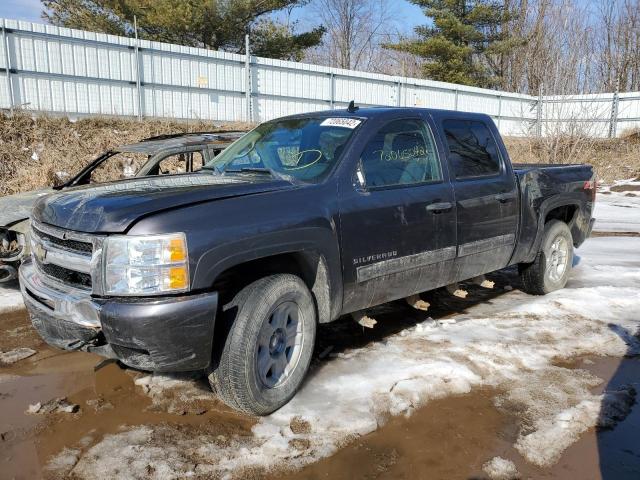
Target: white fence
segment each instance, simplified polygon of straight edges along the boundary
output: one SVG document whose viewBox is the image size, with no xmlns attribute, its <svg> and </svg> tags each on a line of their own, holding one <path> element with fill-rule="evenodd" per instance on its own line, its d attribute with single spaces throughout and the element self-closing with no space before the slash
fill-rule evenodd
<svg viewBox="0 0 640 480">
<path fill-rule="evenodd" d="M 607 135 L 617 119 L 619 132 L 626 128 L 640 125 L 640 93 L 620 95 L 617 102 L 612 94 L 566 98 L 544 97 L 541 102 L 537 97 L 411 78 L 366 73 L 215 51 L 103 34 L 6 19 L 2 19 L 0 55 L 0 109 L 20 107 L 37 111 L 75 116 L 102 115 L 259 122 L 287 114 L 344 107 L 353 99 L 358 105 L 416 106 L 488 113 L 493 117 L 502 133 L 510 135 L 544 134 L 553 129 L 586 123 L 596 125 L 594 135 Z M 611 110 L 617 110 L 613 124 Z"/>
</svg>

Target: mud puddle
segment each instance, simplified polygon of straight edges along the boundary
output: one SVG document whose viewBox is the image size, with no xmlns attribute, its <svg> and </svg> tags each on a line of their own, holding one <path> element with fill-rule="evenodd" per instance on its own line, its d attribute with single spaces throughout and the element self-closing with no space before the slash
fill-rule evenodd
<svg viewBox="0 0 640 480">
<path fill-rule="evenodd" d="M 12 365 L 0 367 L 0 478 L 30 479 L 50 477 L 44 467 L 52 456 L 70 447 L 89 448 L 107 434 L 118 432 L 123 426 L 166 424 L 179 424 L 187 428 L 195 427 L 235 433 L 250 431 L 253 420 L 237 414 L 218 402 L 202 379 L 194 381 L 195 400 L 184 399 L 169 387 L 154 396 L 149 394 L 149 387 L 143 383 L 135 384 L 136 379 L 145 378 L 143 373 L 121 368 L 115 363 L 109 363 L 95 371 L 95 367 L 103 360 L 98 356 L 81 352 L 61 352 L 47 346 L 32 335 L 24 312 L 4 314 L 0 318 L 1 349 L 26 345 L 37 349 L 37 354 Z M 57 398 L 66 398 L 69 403 L 78 406 L 77 413 L 26 414 L 30 405 L 44 404 Z M 7 331 L 28 332 L 13 339 L 7 335 Z"/>
<path fill-rule="evenodd" d="M 332 456 L 298 471 L 284 476 L 285 480 L 351 479 L 489 479 L 482 466 L 496 456 L 513 461 L 522 479 L 599 480 L 637 480 L 640 476 L 640 445 L 637 440 L 640 429 L 640 406 L 635 405 L 630 414 L 612 430 L 591 429 L 564 452 L 558 463 L 548 468 L 540 468 L 526 462 L 513 446 L 519 427 L 519 419 L 496 408 L 494 400 L 499 391 L 484 389 L 462 396 L 447 398 L 431 402 L 408 418 L 393 418 L 384 426 L 373 433 L 358 439 Z M 640 393 L 640 358 L 615 358 L 589 357 L 562 366 L 587 370 L 605 381 L 592 391 L 597 394 L 632 384 Z M 270 478 L 283 478 L 279 475 Z"/>
<path fill-rule="evenodd" d="M 336 455 L 309 466 L 302 471 L 283 477 L 287 480 L 346 479 L 452 479 L 483 478 L 482 465 L 492 457 L 492 453 L 503 443 L 512 442 L 516 435 L 509 418 L 501 414 L 493 405 L 494 392 L 490 390 L 481 390 L 468 395 L 453 397 L 434 401 L 416 412 L 409 418 L 397 417 L 390 420 L 386 425 L 375 432 L 359 439 L 342 449 Z"/>
</svg>

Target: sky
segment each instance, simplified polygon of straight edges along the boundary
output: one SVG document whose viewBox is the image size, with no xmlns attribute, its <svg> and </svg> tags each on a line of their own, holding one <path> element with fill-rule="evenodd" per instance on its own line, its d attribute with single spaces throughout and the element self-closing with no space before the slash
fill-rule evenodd
<svg viewBox="0 0 640 480">
<path fill-rule="evenodd" d="M 41 5 L 40 0 L 0 0 L 0 18 L 5 18 L 29 21 L 39 23 L 45 23 L 40 17 Z M 427 22 L 420 8 L 410 3 L 406 0 L 389 0 L 397 12 L 397 17 L 400 24 L 407 33 L 411 32 L 414 26 Z M 304 11 L 310 7 L 300 8 L 296 15 L 301 18 L 310 12 Z"/>
</svg>

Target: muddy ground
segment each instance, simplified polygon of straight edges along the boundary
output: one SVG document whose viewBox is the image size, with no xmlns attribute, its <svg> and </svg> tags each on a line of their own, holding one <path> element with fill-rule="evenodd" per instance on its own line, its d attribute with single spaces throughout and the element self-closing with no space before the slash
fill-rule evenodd
<svg viewBox="0 0 640 480">
<path fill-rule="evenodd" d="M 0 431 L 1 435 L 0 478 L 57 478 L 66 476 L 50 464 L 77 461 L 77 449 L 89 447 L 108 434 L 118 433 L 123 425 L 168 425 L 192 436 L 205 431 L 224 445 L 231 437 L 250 436 L 255 419 L 237 414 L 210 397 L 204 379 L 196 379 L 190 384 L 193 391 L 185 391 L 182 383 L 176 389 L 166 388 L 154 396 L 153 385 L 147 386 L 142 373 L 122 368 L 116 363 L 101 364 L 100 357 L 85 353 L 63 353 L 45 345 L 33 331 L 23 310 L 0 316 L 0 351 L 7 351 L 17 347 L 26 347 L 38 351 L 34 356 L 0 368 Z M 482 466 L 495 456 L 513 460 L 521 478 L 630 478 L 640 478 L 640 446 L 636 438 L 640 427 L 640 409 L 636 408 L 613 430 L 591 429 L 565 452 L 559 462 L 549 468 L 536 467 L 525 461 L 514 448 L 521 419 L 496 405 L 499 389 L 480 388 L 469 393 L 435 400 L 416 410 L 411 417 L 397 416 L 374 432 L 349 442 L 334 455 L 292 473 L 285 473 L 285 479 L 355 478 L 360 479 L 414 479 L 489 478 Z M 424 316 L 397 302 L 378 309 L 375 315 L 381 320 L 379 329 L 366 330 L 347 319 L 322 329 L 314 365 L 315 370 L 338 353 L 379 342 L 421 321 Z M 618 384 L 639 383 L 640 358 L 580 357 L 561 367 L 590 371 L 604 381 L 591 390 L 597 394 L 613 381 Z M 489 302 L 506 292 L 504 288 L 485 289 L 468 285 L 469 296 L 463 300 L 438 291 L 424 297 L 432 304 L 429 314 L 434 320 L 450 318 L 463 313 L 472 305 Z M 27 414 L 28 406 L 63 397 L 80 409 L 75 413 Z M 281 472 L 273 475 L 260 469 L 244 469 L 236 473 L 238 478 L 282 478 Z M 518 285 L 512 270 L 490 276 L 497 286 Z M 158 477 L 149 464 L 149 477 Z M 308 428 L 302 421 L 299 429 Z"/>
</svg>

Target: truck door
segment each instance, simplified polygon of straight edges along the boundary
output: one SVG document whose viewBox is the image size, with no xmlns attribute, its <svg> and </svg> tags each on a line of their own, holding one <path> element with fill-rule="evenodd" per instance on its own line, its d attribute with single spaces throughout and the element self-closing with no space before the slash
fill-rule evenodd
<svg viewBox="0 0 640 480">
<path fill-rule="evenodd" d="M 449 165 L 457 207 L 457 230 L 458 252 L 455 264 L 455 281 L 463 280 L 505 267 L 508 263 L 514 248 L 518 218 L 518 194 L 517 187 L 510 163 L 506 159 L 506 151 L 501 151 L 496 140 L 499 136 L 493 121 L 478 119 L 444 118 L 441 123 L 448 152 Z"/>
<path fill-rule="evenodd" d="M 344 312 L 350 312 L 413 294 L 448 283 L 456 253 L 455 206 L 447 171 L 440 160 L 430 125 L 422 118 L 409 118 L 389 121 L 372 132 L 354 166 L 351 184 L 346 185 L 340 196 L 340 217 L 344 288 Z"/>
</svg>

